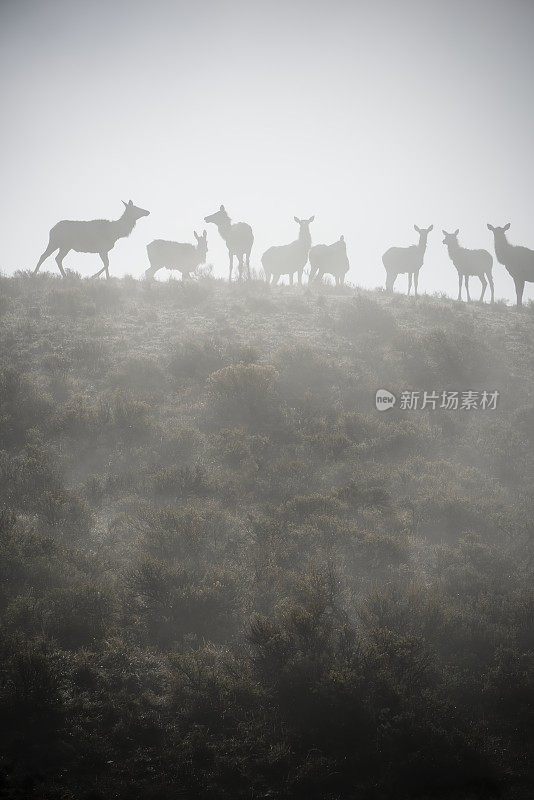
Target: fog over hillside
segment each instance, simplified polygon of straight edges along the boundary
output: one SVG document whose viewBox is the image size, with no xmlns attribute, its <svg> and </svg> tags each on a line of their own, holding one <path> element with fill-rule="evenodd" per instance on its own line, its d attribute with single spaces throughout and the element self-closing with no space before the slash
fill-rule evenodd
<svg viewBox="0 0 534 800">
<path fill-rule="evenodd" d="M 0 280 L 0 619 L 2 752 L 0 784 L 6 798 L 252 798 L 524 798 L 532 788 L 533 539 L 534 321 L 531 309 L 487 306 L 322 286 L 268 288 L 262 280 L 232 285 L 208 278 L 181 282 L 95 281 L 23 274 Z M 376 389 L 386 389 L 398 398 L 393 409 L 376 410 Z M 494 403 L 482 401 L 485 392 L 497 392 Z M 457 390 L 460 402 L 442 405 Z"/>
</svg>

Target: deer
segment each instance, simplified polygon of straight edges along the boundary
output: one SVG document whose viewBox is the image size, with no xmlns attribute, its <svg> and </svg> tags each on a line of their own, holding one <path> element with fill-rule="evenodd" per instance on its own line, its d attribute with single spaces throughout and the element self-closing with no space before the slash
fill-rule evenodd
<svg viewBox="0 0 534 800">
<path fill-rule="evenodd" d="M 491 303 L 494 304 L 494 284 L 492 275 L 493 259 L 490 253 L 483 249 L 471 250 L 460 246 L 458 240 L 459 228 L 453 233 L 442 230 L 444 237 L 443 244 L 447 246 L 449 256 L 458 273 L 459 284 L 458 289 L 458 301 L 462 300 L 462 281 L 464 282 L 467 296 L 467 302 L 471 300 L 469 292 L 469 276 L 477 276 L 481 281 L 481 294 L 478 302 L 482 302 L 489 282 L 491 294 Z"/>
<path fill-rule="evenodd" d="M 43 262 L 55 251 L 59 251 L 55 259 L 62 276 L 67 277 L 63 266 L 63 259 L 72 250 L 85 253 L 98 253 L 103 263 L 103 268 L 91 277 L 99 277 L 104 271 L 109 279 L 109 253 L 119 238 L 129 237 L 138 219 L 148 216 L 150 212 L 144 209 L 136 207 L 130 199 L 128 203 L 122 201 L 125 208 L 121 217 L 116 220 L 104 220 L 78 221 L 64 220 L 59 222 L 50 230 L 48 246 L 41 256 L 38 262 L 33 274 L 37 274 Z"/>
<path fill-rule="evenodd" d="M 205 229 L 200 237 L 194 230 L 196 245 L 189 243 L 180 243 L 164 240 L 155 240 L 149 243 L 146 248 L 150 266 L 145 272 L 145 278 L 150 279 L 162 268 L 180 271 L 183 279 L 192 277 L 190 273 L 196 270 L 198 266 L 205 264 L 207 251 L 207 233 Z"/>
<path fill-rule="evenodd" d="M 503 265 L 514 280 L 516 292 L 516 308 L 522 308 L 523 294 L 525 282 L 534 282 L 534 251 L 526 247 L 513 245 L 508 242 L 506 234 L 511 226 L 511 222 L 502 227 L 494 226 L 488 223 L 487 226 L 489 230 L 493 232 L 494 238 L 495 253 L 499 263 Z"/>
<path fill-rule="evenodd" d="M 293 285 L 294 272 L 298 272 L 298 285 L 302 285 L 302 274 L 307 262 L 311 245 L 311 236 L 309 226 L 314 220 L 314 215 L 307 219 L 300 219 L 295 216 L 294 220 L 299 226 L 299 234 L 298 239 L 289 244 L 271 247 L 263 254 L 261 259 L 267 283 L 277 284 L 281 275 L 289 275 L 290 284 Z"/>
<path fill-rule="evenodd" d="M 412 277 L 414 283 L 415 297 L 417 297 L 418 289 L 418 280 L 419 272 L 423 264 L 427 243 L 428 234 L 433 230 L 433 224 L 429 228 L 423 229 L 414 224 L 414 228 L 419 235 L 419 240 L 418 244 L 407 247 L 392 247 L 385 252 L 382 259 L 387 274 L 386 281 L 386 292 L 392 292 L 395 280 L 398 275 L 408 273 L 408 295 L 410 294 L 412 283 Z"/>
<path fill-rule="evenodd" d="M 339 240 L 330 245 L 320 244 L 311 247 L 309 254 L 310 269 L 309 280 L 310 284 L 313 280 L 321 281 L 325 273 L 330 274 L 335 278 L 336 286 L 341 286 L 344 282 L 345 276 L 349 269 L 349 263 L 346 250 L 346 244 L 343 234 Z"/>
<path fill-rule="evenodd" d="M 218 211 L 204 218 L 204 222 L 215 224 L 219 233 L 226 244 L 229 256 L 229 283 L 232 279 L 233 264 L 234 256 L 238 259 L 239 280 L 243 275 L 243 269 L 246 265 L 247 275 L 250 280 L 250 255 L 254 240 L 253 231 L 249 224 L 242 222 L 232 223 L 232 222 L 223 204 Z"/>
</svg>

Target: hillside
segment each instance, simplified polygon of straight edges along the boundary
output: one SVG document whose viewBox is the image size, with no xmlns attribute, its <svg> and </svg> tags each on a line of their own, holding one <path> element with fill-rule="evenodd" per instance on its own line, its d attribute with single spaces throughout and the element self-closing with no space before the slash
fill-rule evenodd
<svg viewBox="0 0 534 800">
<path fill-rule="evenodd" d="M 130 279 L 98 281 L 19 274 L 0 278 L 0 712 L 3 730 L 0 797 L 60 800 L 212 798 L 329 799 L 528 798 L 534 781 L 534 522 L 534 312 L 423 296 L 417 300 L 354 289 L 268 287 L 262 282 L 231 286 L 219 281 L 151 283 Z M 401 392 L 499 391 L 496 409 L 402 409 Z M 389 412 L 375 410 L 375 391 L 392 390 L 399 400 Z"/>
</svg>

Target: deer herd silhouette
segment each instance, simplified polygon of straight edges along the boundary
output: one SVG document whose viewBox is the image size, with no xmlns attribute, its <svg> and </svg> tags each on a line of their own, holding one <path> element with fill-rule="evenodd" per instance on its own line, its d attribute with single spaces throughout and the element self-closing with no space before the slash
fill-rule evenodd
<svg viewBox="0 0 534 800">
<path fill-rule="evenodd" d="M 315 218 L 302 219 L 294 217 L 299 229 L 297 239 L 292 243 L 270 247 L 261 257 L 266 283 L 276 285 L 282 276 L 287 276 L 293 286 L 295 273 L 300 286 L 305 266 L 310 263 L 309 282 L 320 282 L 326 273 L 334 277 L 337 287 L 344 283 L 349 264 L 344 236 L 332 244 L 312 245 L 310 226 Z M 55 259 L 62 276 L 66 276 L 62 261 L 70 251 L 99 254 L 103 267 L 92 277 L 99 277 L 103 272 L 109 279 L 109 253 L 119 239 L 130 235 L 138 219 L 151 213 L 134 205 L 130 199 L 118 220 L 60 221 L 51 230 L 47 247 L 39 259 L 34 274 L 38 272 L 44 260 L 57 251 Z M 205 229 L 201 235 L 194 232 L 196 244 L 157 239 L 146 245 L 150 265 L 145 273 L 146 278 L 153 278 L 157 271 L 164 268 L 181 272 L 183 278 L 187 278 L 207 261 L 207 233 Z M 484 249 L 473 250 L 460 246 L 458 228 L 453 234 L 443 230 L 443 243 L 458 274 L 458 300 L 462 300 L 462 286 L 465 285 L 467 300 L 471 301 L 468 278 L 475 276 L 480 279 L 482 303 L 489 282 L 492 304 L 494 300 L 493 256 Z M 227 247 L 229 258 L 229 282 L 232 278 L 234 258 L 238 259 L 238 280 L 251 277 L 250 258 L 254 238 L 251 226 L 244 222 L 233 222 L 222 204 L 218 211 L 205 217 L 204 222 L 214 224 Z M 408 296 L 413 286 L 417 298 L 419 273 L 424 261 L 428 237 L 434 227 L 422 228 L 414 225 L 420 241 L 408 247 L 390 247 L 381 258 L 386 271 L 386 291 L 392 292 L 397 275 L 408 274 Z M 518 307 L 522 306 L 522 300 L 525 282 L 534 282 L 534 251 L 525 247 L 513 245 L 507 239 L 509 223 L 502 227 L 486 225 L 493 234 L 496 260 L 504 266 L 514 281 Z"/>
</svg>

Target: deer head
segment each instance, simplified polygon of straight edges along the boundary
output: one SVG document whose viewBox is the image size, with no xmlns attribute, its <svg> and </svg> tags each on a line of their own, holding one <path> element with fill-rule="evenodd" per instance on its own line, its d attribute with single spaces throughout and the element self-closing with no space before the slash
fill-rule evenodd
<svg viewBox="0 0 534 800">
<path fill-rule="evenodd" d="M 427 228 L 420 228 L 416 225 L 414 225 L 414 228 L 419 235 L 419 248 L 426 249 L 428 235 L 433 229 L 433 225 L 431 225 Z"/>
<path fill-rule="evenodd" d="M 511 227 L 511 223 L 508 223 L 504 226 L 500 227 L 492 225 L 488 223 L 487 226 L 489 230 L 493 232 L 494 236 L 499 236 L 499 235 L 503 236 L 509 229 Z"/>
<path fill-rule="evenodd" d="M 295 216 L 294 218 L 295 222 L 299 225 L 299 239 L 308 239 L 311 243 L 311 236 L 309 226 L 314 220 L 314 214 L 310 218 L 306 219 L 300 219 Z"/>
<path fill-rule="evenodd" d="M 124 214 L 131 219 L 136 220 L 142 217 L 147 216 L 151 213 L 149 211 L 136 206 L 135 206 L 130 199 L 128 202 L 122 201 L 125 208 Z"/>
<path fill-rule="evenodd" d="M 442 228 L 442 232 L 444 236 L 443 244 L 449 246 L 453 246 L 458 243 L 457 238 L 459 234 L 459 228 L 453 233 L 449 233 Z"/>
<path fill-rule="evenodd" d="M 194 235 L 197 242 L 197 250 L 199 255 L 202 259 L 201 263 L 205 263 L 206 255 L 208 250 L 207 243 L 207 233 L 205 229 L 200 237 L 194 230 Z"/>
<path fill-rule="evenodd" d="M 225 209 L 224 205 L 221 205 L 219 210 L 212 214 L 205 217 L 204 220 L 207 223 L 212 223 L 216 225 L 222 225 L 227 224 L 231 221 L 228 214 Z"/>
<path fill-rule="evenodd" d="M 421 235 L 427 237 L 429 233 L 433 230 L 433 225 L 431 225 L 427 228 L 420 228 L 416 225 L 414 225 L 414 229 Z"/>
</svg>

